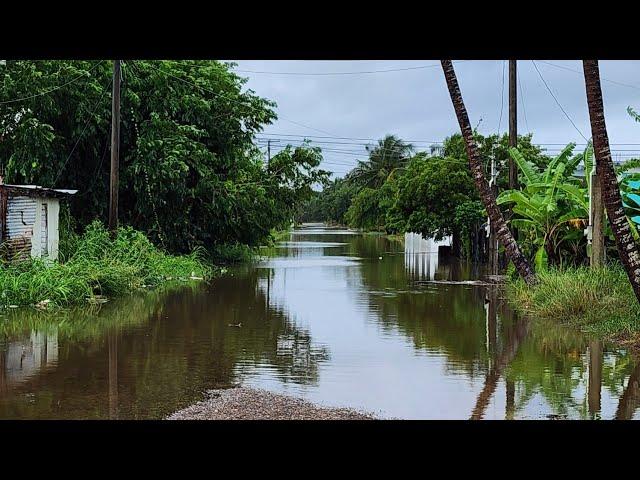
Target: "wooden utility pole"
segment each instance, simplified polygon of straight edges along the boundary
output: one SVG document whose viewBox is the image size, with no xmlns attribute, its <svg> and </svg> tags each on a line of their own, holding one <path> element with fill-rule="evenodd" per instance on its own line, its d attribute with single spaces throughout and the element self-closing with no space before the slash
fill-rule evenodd
<svg viewBox="0 0 640 480">
<path fill-rule="evenodd" d="M 267 150 L 268 152 L 268 159 L 267 166 L 271 165 L 270 164 L 271 155 L 270 151 L 271 152 L 270 148 L 271 140 L 268 140 Z"/>
<path fill-rule="evenodd" d="M 517 83 L 517 60 L 509 60 L 509 147 L 517 148 L 517 91 L 516 87 Z M 517 166 L 514 161 L 510 156 L 509 163 L 509 188 L 514 189 L 518 188 Z"/>
<path fill-rule="evenodd" d="M 604 226 L 604 207 L 602 199 L 602 191 L 600 178 L 598 172 L 597 159 L 594 159 L 594 164 L 593 171 L 589 173 L 584 172 L 591 175 L 590 190 L 590 212 L 591 216 L 590 220 L 591 232 L 591 244 L 590 267 L 595 268 L 603 266 L 606 259 L 605 255 Z"/>
<path fill-rule="evenodd" d="M 121 70 L 121 60 L 114 60 L 113 73 L 112 108 L 112 125 L 111 148 L 110 192 L 109 213 L 109 219 L 108 226 L 110 231 L 113 232 L 117 229 L 118 223 L 118 199 L 119 177 L 119 155 L 120 133 L 120 92 Z"/>
<path fill-rule="evenodd" d="M 601 391 L 602 377 L 603 355 L 603 348 L 601 340 L 594 340 L 590 342 L 589 349 L 589 362 L 588 385 L 588 409 L 592 419 L 596 417 L 600 412 L 601 408 Z"/>
<path fill-rule="evenodd" d="M 497 226 L 488 218 L 489 230 L 489 246 L 488 250 L 489 256 L 489 265 L 490 275 L 498 275 L 499 267 L 499 247 L 497 235 Z M 497 171 L 495 157 L 492 157 L 491 162 L 491 178 L 489 182 L 489 186 L 495 199 L 498 193 L 497 182 Z"/>
</svg>

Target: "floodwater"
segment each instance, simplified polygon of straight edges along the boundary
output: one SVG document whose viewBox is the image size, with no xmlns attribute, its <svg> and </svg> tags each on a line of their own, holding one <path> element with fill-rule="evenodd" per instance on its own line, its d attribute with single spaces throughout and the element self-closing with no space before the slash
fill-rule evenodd
<svg viewBox="0 0 640 480">
<path fill-rule="evenodd" d="M 200 399 L 206 389 L 241 384 L 304 397 L 324 405 L 356 407 L 386 418 L 429 419 L 586 419 L 639 418 L 640 366 L 630 353 L 557 325 L 514 317 L 494 286 L 428 283 L 432 280 L 465 280 L 482 278 L 482 269 L 433 254 L 405 255 L 401 240 L 310 224 L 292 232 L 289 238 L 264 252 L 266 258 L 255 265 L 237 268 L 207 285 L 191 285 L 179 290 L 145 292 L 94 307 L 47 314 L 33 309 L 0 311 L 0 419 L 159 419 Z"/>
</svg>

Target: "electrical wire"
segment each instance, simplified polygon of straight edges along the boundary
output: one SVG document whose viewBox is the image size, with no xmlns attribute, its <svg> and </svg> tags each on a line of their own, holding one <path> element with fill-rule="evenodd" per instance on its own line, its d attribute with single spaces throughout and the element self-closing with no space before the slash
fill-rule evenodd
<svg viewBox="0 0 640 480">
<path fill-rule="evenodd" d="M 504 60 L 503 59 L 502 66 L 502 83 L 501 98 L 500 113 L 499 118 L 498 128 L 497 130 L 499 136 L 500 134 L 501 124 L 502 120 L 504 103 L 504 98 L 505 76 L 505 65 L 506 61 Z"/>
<path fill-rule="evenodd" d="M 521 75 L 517 75 L 518 80 L 518 84 L 520 92 L 521 103 L 523 111 L 525 123 L 528 133 L 532 132 L 529 126 L 526 113 L 526 109 L 524 96 L 523 91 L 521 80 Z"/>
<path fill-rule="evenodd" d="M 432 68 L 442 66 L 439 64 L 431 64 L 427 65 L 401 68 L 366 71 L 342 72 L 285 72 L 263 71 L 236 69 L 234 72 L 244 73 L 259 74 L 281 75 L 302 76 L 325 76 L 348 75 L 375 74 L 380 73 L 384 73 L 406 71 Z M 455 64 L 466 61 L 461 59 L 460 61 L 452 62 Z"/>
<path fill-rule="evenodd" d="M 110 80 L 109 87 L 104 89 L 102 93 L 91 112 L 85 123 L 84 127 L 76 141 L 71 151 L 63 163 L 52 185 L 55 186 L 68 162 L 78 145 L 90 123 L 93 118 L 93 116 L 105 94 L 110 88 L 114 79 Z"/>
<path fill-rule="evenodd" d="M 556 64 L 551 62 L 539 60 L 539 62 L 552 66 L 556 68 L 577 73 L 583 75 L 583 71 L 578 70 L 568 67 Z M 602 81 L 606 81 L 610 83 L 626 87 L 635 89 L 640 90 L 639 86 L 628 84 L 621 82 L 605 78 L 601 76 L 600 78 Z"/>
<path fill-rule="evenodd" d="M 581 135 L 585 142 L 588 142 L 588 140 L 576 125 L 568 114 L 564 109 L 552 91 L 542 75 L 536 64 L 534 60 L 531 60 L 532 63 L 537 72 L 545 86 L 548 91 L 558 106 L 572 125 L 577 132 Z"/>
<path fill-rule="evenodd" d="M 96 68 L 106 60 L 102 60 L 97 63 L 89 70 L 75 77 L 71 80 L 63 84 L 53 88 L 43 91 L 39 93 L 28 96 L 22 97 L 17 99 L 4 101 L 0 102 L 0 105 L 2 105 L 19 102 L 39 97 L 40 96 L 46 95 L 62 88 L 75 82 L 81 78 L 85 76 L 86 73 L 89 73 L 96 69 Z"/>
<path fill-rule="evenodd" d="M 147 65 L 151 66 L 154 69 L 166 75 L 201 89 L 201 90 L 206 91 L 214 95 L 214 96 L 223 98 L 231 102 L 241 105 L 246 108 L 249 108 L 255 111 L 259 111 L 256 108 L 233 99 L 207 88 L 172 74 L 160 68 L 156 67 L 153 64 L 149 63 Z M 332 133 L 292 120 L 280 115 L 278 118 L 279 119 L 301 126 L 305 128 L 329 135 L 333 135 Z"/>
</svg>

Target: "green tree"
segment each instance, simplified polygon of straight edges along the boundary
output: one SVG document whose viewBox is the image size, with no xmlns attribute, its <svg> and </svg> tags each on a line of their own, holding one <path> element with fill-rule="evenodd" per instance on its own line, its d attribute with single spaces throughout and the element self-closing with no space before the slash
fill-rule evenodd
<svg viewBox="0 0 640 480">
<path fill-rule="evenodd" d="M 242 88 L 246 80 L 232 73 L 233 64 L 214 61 L 126 61 L 123 66 L 120 174 L 120 221 L 144 231 L 172 251 L 188 251 L 199 245 L 209 248 L 219 244 L 239 242 L 254 245 L 263 241 L 270 231 L 292 216 L 292 204 L 311 194 L 311 185 L 319 180 L 319 152 L 305 147 L 279 154 L 267 170 L 261 154 L 253 142 L 254 135 L 276 118 L 275 104 Z M 108 196 L 111 105 L 110 96 L 112 68 L 110 62 L 52 61 L 9 61 L 0 71 L 0 160 L 5 165 L 6 181 L 79 189 L 79 193 L 71 202 L 71 209 L 81 228 L 97 217 L 106 219 Z"/>
<path fill-rule="evenodd" d="M 483 219 L 483 210 L 466 162 L 455 158 L 428 157 L 419 154 L 411 160 L 406 170 L 397 180 L 397 198 L 390 216 L 404 219 L 403 230 L 417 232 L 426 237 L 432 237 L 439 240 L 446 236 L 453 235 L 453 253 L 460 256 L 463 238 L 468 240 L 470 235 Z"/>
<path fill-rule="evenodd" d="M 367 146 L 369 157 L 367 161 L 359 161 L 358 166 L 349 173 L 348 177 L 350 181 L 362 188 L 366 187 L 375 189 L 381 187 L 392 173 L 396 170 L 404 168 L 408 160 L 413 149 L 412 145 L 406 143 L 394 135 L 387 135 L 374 146 Z"/>
</svg>

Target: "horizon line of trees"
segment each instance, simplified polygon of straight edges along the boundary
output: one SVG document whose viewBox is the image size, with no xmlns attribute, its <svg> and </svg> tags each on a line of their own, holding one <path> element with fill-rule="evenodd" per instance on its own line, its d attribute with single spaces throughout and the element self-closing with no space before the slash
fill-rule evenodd
<svg viewBox="0 0 640 480">
<path fill-rule="evenodd" d="M 453 255 L 478 261 L 487 260 L 487 212 L 478 195 L 468 164 L 468 158 L 462 134 L 456 133 L 445 139 L 440 149 L 416 152 L 413 146 L 392 135 L 386 136 L 368 149 L 369 159 L 361 162 L 342 178 L 336 178 L 327 183 L 322 191 L 316 191 L 298 212 L 295 219 L 299 222 L 320 221 L 368 231 L 378 231 L 390 234 L 409 232 L 421 233 L 425 238 L 441 239 L 451 235 Z M 478 148 L 484 174 L 489 177 L 492 158 L 497 164 L 498 204 L 510 226 L 518 229 L 520 249 L 538 272 L 551 266 L 586 265 L 589 261 L 585 229 L 588 223 L 590 175 L 576 177 L 576 172 L 581 166 L 585 173 L 591 172 L 594 162 L 593 146 L 589 143 L 583 152 L 575 152 L 575 144 L 569 144 L 556 156 L 547 155 L 543 149 L 532 143 L 532 134 L 518 136 L 518 149 L 509 149 L 508 134 L 484 136 L 474 130 L 473 136 Z M 617 173 L 624 177 L 621 188 L 628 220 L 636 239 L 640 225 L 640 174 L 629 171 L 640 166 L 640 159 L 631 159 L 617 167 Z M 518 168 L 520 189 L 508 190 L 508 160 L 514 158 Z M 604 227 L 608 257 L 617 257 L 613 233 L 607 222 Z"/>
</svg>

